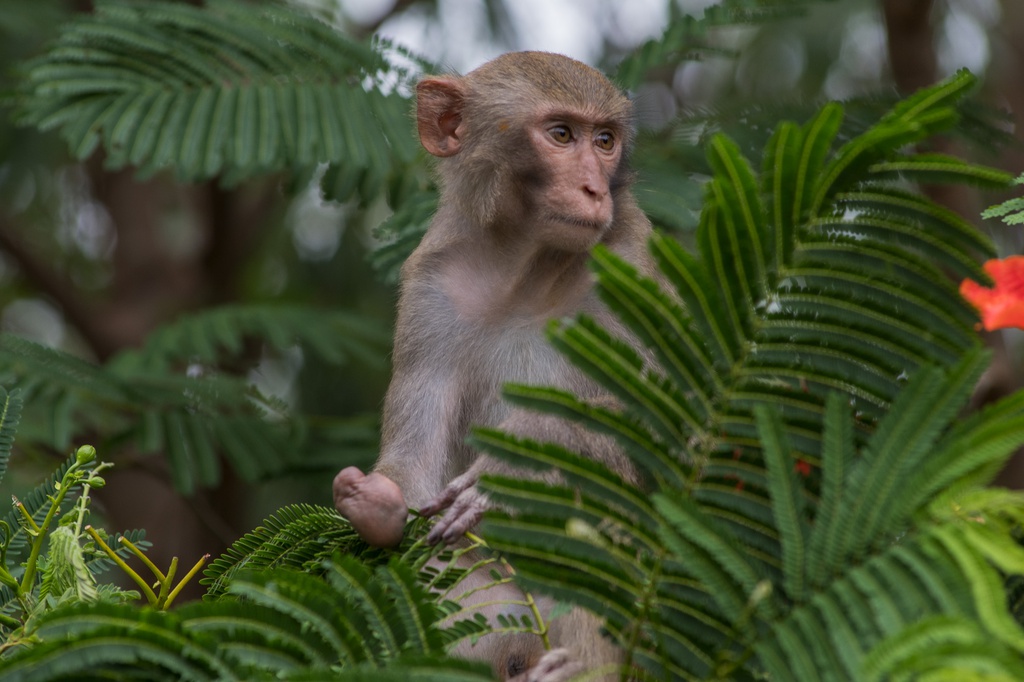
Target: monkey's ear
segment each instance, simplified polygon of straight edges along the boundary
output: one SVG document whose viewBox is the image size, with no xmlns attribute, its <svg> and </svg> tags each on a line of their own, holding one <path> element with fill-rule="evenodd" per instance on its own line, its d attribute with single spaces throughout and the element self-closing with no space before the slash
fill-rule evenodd
<svg viewBox="0 0 1024 682">
<path fill-rule="evenodd" d="M 457 153 L 461 150 L 462 118 L 465 96 L 465 88 L 460 79 L 448 77 L 430 77 L 419 82 L 417 86 L 417 126 L 421 143 L 428 152 L 439 157 L 448 157 Z"/>
</svg>

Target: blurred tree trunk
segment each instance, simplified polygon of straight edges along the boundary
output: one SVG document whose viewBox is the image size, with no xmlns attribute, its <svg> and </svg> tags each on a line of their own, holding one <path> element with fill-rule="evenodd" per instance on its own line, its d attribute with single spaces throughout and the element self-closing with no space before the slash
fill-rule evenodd
<svg viewBox="0 0 1024 682">
<path fill-rule="evenodd" d="M 908 95 L 939 80 L 935 47 L 935 30 L 936 10 L 934 0 L 883 0 L 883 10 L 887 31 L 887 44 L 892 78 L 901 96 Z M 955 211 L 969 220 L 978 214 L 977 200 L 972 191 L 966 186 L 941 185 L 924 187 L 923 191 L 935 201 Z M 949 140 L 940 138 L 933 143 L 936 151 L 962 156 L 962 150 L 957 150 Z"/>
<path fill-rule="evenodd" d="M 884 0 L 883 9 L 887 31 L 889 60 L 894 82 L 903 95 L 934 83 L 938 64 L 934 48 L 933 15 L 933 0 Z"/>
</svg>

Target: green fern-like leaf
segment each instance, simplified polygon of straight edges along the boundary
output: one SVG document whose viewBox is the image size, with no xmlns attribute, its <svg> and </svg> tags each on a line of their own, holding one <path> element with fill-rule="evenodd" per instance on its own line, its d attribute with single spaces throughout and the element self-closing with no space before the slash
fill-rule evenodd
<svg viewBox="0 0 1024 682">
<path fill-rule="evenodd" d="M 420 682 L 488 682 L 494 678 L 487 667 L 478 662 L 464 661 L 453 659 L 438 660 L 419 656 L 404 656 L 394 660 L 384 669 L 375 666 L 367 665 L 337 673 L 330 671 L 310 671 L 290 676 L 286 679 L 305 682 L 317 682 L 324 679 L 326 675 L 344 682 L 406 682 L 411 679 Z"/>
<path fill-rule="evenodd" d="M 676 154 L 675 149 L 664 140 L 662 134 L 649 131 L 641 131 L 638 138 L 636 150 L 632 158 L 636 164 L 638 177 L 633 191 L 643 211 L 661 227 L 679 232 L 692 232 L 697 226 L 701 194 L 701 181 L 695 174 L 699 171 L 681 154 Z"/>
<path fill-rule="evenodd" d="M 842 395 L 833 392 L 828 398 L 823 426 L 821 495 L 814 524 L 809 537 L 806 564 L 807 577 L 812 586 L 820 587 L 830 579 L 838 562 L 837 558 L 842 549 L 851 543 L 851 532 L 843 504 L 844 500 L 843 491 L 855 456 L 854 422 L 850 417 Z"/>
<path fill-rule="evenodd" d="M 682 14 L 673 6 L 673 16 L 661 37 L 648 41 L 619 64 L 615 78 L 623 88 L 632 88 L 639 84 L 648 70 L 656 66 L 662 67 L 687 59 L 692 59 L 708 55 L 722 56 L 732 54 L 727 50 L 714 46 L 708 38 L 709 32 L 724 26 L 763 23 L 801 14 L 803 2 L 798 1 L 770 6 L 736 2 L 727 2 L 707 7 L 700 19 L 687 14 Z"/>
<path fill-rule="evenodd" d="M 17 648 L 4 659 L 3 676 L 13 679 L 44 681 L 116 678 L 158 680 L 364 679 L 371 669 L 378 679 L 394 674 L 419 679 L 489 680 L 488 665 L 449 660 L 443 651 L 444 636 L 439 624 L 446 615 L 409 565 L 395 558 L 388 564 L 371 568 L 350 557 L 334 561 L 311 573 L 282 568 L 239 573 L 232 578 L 229 591 L 217 599 L 191 603 L 171 613 L 108 603 L 57 606 L 39 617 L 37 644 Z M 362 575 L 361 584 L 370 588 L 353 590 L 348 577 Z M 381 641 L 392 642 L 389 649 L 377 645 Z"/>
<path fill-rule="evenodd" d="M 327 659 L 351 664 L 374 659 L 374 632 L 370 630 L 360 612 L 341 607 L 352 604 L 349 600 L 331 602 L 338 594 L 322 580 L 300 572 L 242 575 L 232 580 L 229 593 L 244 598 L 305 626 L 306 636 L 328 652 Z"/>
<path fill-rule="evenodd" d="M 1024 197 L 1018 197 L 988 208 L 982 214 L 983 218 L 987 219 L 999 217 L 1008 225 L 1015 225 L 1024 224 Z M 1014 184 L 1019 185 L 1024 184 L 1024 173 L 1014 180 Z"/>
<path fill-rule="evenodd" d="M 190 635 L 184 631 L 180 619 L 173 614 L 121 605 L 99 603 L 55 609 L 41 618 L 37 633 L 43 643 L 34 647 L 22 650 L 5 662 L 4 675 L 16 679 L 35 681 L 85 679 L 111 673 L 125 666 L 130 666 L 140 673 L 152 675 L 151 679 L 166 679 L 172 676 L 182 680 L 237 679 L 225 662 L 218 659 L 216 652 L 216 641 L 213 637 Z"/>
<path fill-rule="evenodd" d="M 376 271 L 389 283 L 397 283 L 401 266 L 419 243 L 436 211 L 438 199 L 437 190 L 424 190 L 401 202 L 392 216 L 375 229 L 374 236 L 384 242 L 370 255 L 370 261 Z"/>
<path fill-rule="evenodd" d="M 48 594 L 58 598 L 70 592 L 74 600 L 81 601 L 95 601 L 98 597 L 98 590 L 93 574 L 89 571 L 82 548 L 70 527 L 58 527 L 49 535 L 46 562 L 42 571 L 39 597 L 43 600 Z"/>
<path fill-rule="evenodd" d="M 357 556 L 369 562 L 384 560 L 388 553 L 370 547 L 361 540 L 348 522 L 333 509 L 311 505 L 293 505 L 282 508 L 264 520 L 262 524 L 237 540 L 220 556 L 207 566 L 200 583 L 207 586 L 207 598 L 215 598 L 222 595 L 231 579 L 238 571 L 273 568 L 285 568 L 314 571 L 327 559 L 337 554 Z M 415 519 L 409 522 L 402 547 L 407 550 L 424 531 L 429 523 L 422 519 Z"/>
<path fill-rule="evenodd" d="M 171 166 L 185 180 L 223 176 L 236 181 L 251 174 L 329 162 L 360 170 L 363 196 L 376 196 L 397 164 L 410 162 L 418 151 L 404 118 L 406 101 L 393 91 L 386 95 L 380 85 L 385 77 L 403 73 L 391 67 L 382 55 L 387 45 L 370 46 L 351 41 L 315 18 L 284 7 L 254 7 L 233 0 L 216 0 L 203 7 L 167 2 L 136 3 L 110 0 L 98 4 L 96 13 L 69 22 L 46 54 L 27 65 L 18 102 L 18 120 L 24 124 L 59 131 L 77 158 L 85 158 L 101 145 L 109 167 L 137 166 L 146 174 Z"/>
<path fill-rule="evenodd" d="M 401 627 L 397 641 L 404 642 L 401 649 L 427 653 L 443 652 L 445 639 L 435 625 L 441 612 L 434 597 L 420 582 L 418 574 L 405 562 L 398 560 L 391 560 L 387 566 L 378 570 L 376 580 L 380 582 L 385 590 L 400 597 L 394 600 L 395 607 L 388 615 L 390 621 L 394 622 L 396 618 Z"/>
<path fill-rule="evenodd" d="M 175 486 L 183 492 L 217 484 L 221 477 L 221 453 L 244 480 L 255 480 L 281 471 L 299 458 L 304 444 L 325 441 L 325 449 L 336 451 L 347 443 L 364 449 L 375 440 L 358 418 L 349 421 L 323 419 L 315 429 L 289 415 L 274 399 L 260 395 L 247 380 L 211 371 L 190 377 L 180 365 L 184 359 L 171 345 L 178 332 L 195 331 L 181 346 L 186 349 L 206 348 L 210 358 L 216 355 L 218 339 L 238 339 L 250 323 L 268 330 L 278 343 L 289 344 L 293 337 L 283 335 L 280 319 L 291 319 L 288 313 L 266 313 L 262 310 L 227 311 L 222 315 L 212 313 L 168 330 L 169 338 L 158 338 L 145 356 L 129 352 L 101 368 L 69 355 L 10 335 L 0 335 L 0 373 L 13 377 L 34 405 L 47 406 L 67 425 L 63 438 L 70 439 L 72 417 L 77 428 L 104 426 L 112 442 L 133 441 L 142 453 L 167 453 Z M 325 345 L 331 319 L 320 319 L 300 336 Z M 373 332 L 355 335 L 352 344 L 337 344 L 353 354 L 373 353 L 361 340 L 373 338 Z M 211 330 L 207 323 L 216 320 L 238 323 L 235 330 Z M 343 324 L 352 323 L 348 316 L 340 315 L 333 321 Z M 307 320 L 308 311 L 298 310 L 294 319 Z M 111 423 L 119 426 L 120 430 L 109 434 Z M 64 448 L 67 443 L 49 443 Z M 337 349 L 328 351 L 338 357 Z"/>
<path fill-rule="evenodd" d="M 774 679 L 797 680 L 827 674 L 839 679 L 862 679 L 861 668 L 870 671 L 896 665 L 941 666 L 944 654 L 933 650 L 930 657 L 904 661 L 907 646 L 920 647 L 921 614 L 935 614 L 926 619 L 934 623 L 967 625 L 975 632 L 984 632 L 992 647 L 980 650 L 976 664 L 994 669 L 1005 665 L 1014 650 L 1020 651 L 1021 635 L 1001 602 L 1001 582 L 996 569 L 985 561 L 985 553 L 969 550 L 971 527 L 947 516 L 946 521 L 904 538 L 902 542 L 890 545 L 858 565 L 835 567 L 831 580 L 817 589 L 811 600 L 792 609 L 785 619 L 773 625 L 770 635 L 759 639 L 758 654 Z M 1007 532 L 989 534 L 993 549 L 1013 553 L 1018 571 L 1022 556 Z M 997 505 L 969 504 L 969 514 L 1001 527 Z M 1013 513 L 1020 514 L 1019 498 Z M 963 509 L 959 507 L 953 517 L 958 517 Z"/>
<path fill-rule="evenodd" d="M 796 470 L 796 462 L 791 455 L 791 450 L 780 419 L 763 404 L 754 408 L 762 443 L 768 476 L 768 484 L 776 526 L 779 530 L 785 591 L 797 600 L 804 598 L 804 569 L 809 528 L 804 507 L 804 490 Z"/>
<path fill-rule="evenodd" d="M 664 442 L 656 439 L 641 425 L 624 414 L 604 406 L 585 403 L 567 391 L 510 384 L 504 388 L 504 397 L 511 402 L 527 408 L 563 416 L 584 424 L 592 430 L 610 435 L 635 459 L 641 462 L 644 470 L 667 482 L 682 485 L 690 473 L 689 469 Z"/>
<path fill-rule="evenodd" d="M 222 307 L 193 315 L 161 328 L 149 337 L 142 350 L 114 359 L 114 366 L 140 366 L 148 368 L 162 368 L 189 363 L 196 363 L 216 366 L 221 360 L 242 354 L 246 340 L 252 338 L 264 340 L 275 350 L 285 350 L 297 344 L 307 347 L 329 362 L 339 364 L 355 359 L 366 364 L 379 363 L 387 344 L 386 334 L 374 321 L 342 311 L 329 311 L 296 306 L 240 305 Z"/>
<path fill-rule="evenodd" d="M 207 597 L 214 598 L 223 594 L 228 580 L 239 570 L 284 567 L 303 569 L 328 557 L 337 551 L 346 551 L 358 541 L 358 537 L 347 522 L 332 509 L 305 505 L 283 507 L 256 528 L 234 542 L 230 548 L 206 567 L 201 584 L 207 585 Z"/>
<path fill-rule="evenodd" d="M 8 568 L 15 577 L 19 579 L 23 576 L 24 565 L 15 565 L 27 558 L 27 536 L 20 528 L 9 546 L 7 556 Z M 109 603 L 130 601 L 142 598 L 137 592 L 125 591 L 109 583 L 101 583 L 96 586 L 99 599 Z M 98 576 L 107 571 L 116 564 L 106 554 L 90 550 L 83 558 L 85 567 L 92 576 Z M 17 594 L 7 586 L 0 586 L 0 613 L 16 612 L 22 606 Z M 145 540 L 145 530 L 132 530 L 120 534 L 142 551 L 146 551 L 151 547 L 151 543 Z M 127 561 L 133 555 L 127 546 L 115 541 L 110 543 L 119 557 Z M 38 524 L 45 515 L 47 508 L 43 507 L 35 513 L 34 519 Z M 81 576 L 82 582 L 97 582 Z M 87 543 L 85 549 L 92 550 L 91 544 Z"/>
<path fill-rule="evenodd" d="M 1008 682 L 1018 679 L 1024 674 L 1019 655 L 991 639 L 975 623 L 963 618 L 936 616 L 909 626 L 898 635 L 875 648 L 865 660 L 861 679 L 871 682 L 902 678 L 964 680 L 986 680 Z"/>
<path fill-rule="evenodd" d="M 50 498 L 56 486 L 63 478 L 68 469 L 75 463 L 75 455 L 72 454 L 42 483 L 32 490 L 28 495 L 18 498 L 27 514 L 38 524 L 42 521 L 50 507 Z M 15 532 L 8 546 L 8 551 L 18 552 L 27 544 L 28 536 L 23 526 L 22 513 L 15 507 L 4 518 L 4 522 Z M 65 499 L 61 511 L 66 511 L 74 502 L 75 495 L 72 491 Z"/>
<path fill-rule="evenodd" d="M 0 482 L 6 473 L 17 428 L 21 413 L 22 403 L 19 390 L 15 389 L 9 392 L 0 386 Z"/>
</svg>

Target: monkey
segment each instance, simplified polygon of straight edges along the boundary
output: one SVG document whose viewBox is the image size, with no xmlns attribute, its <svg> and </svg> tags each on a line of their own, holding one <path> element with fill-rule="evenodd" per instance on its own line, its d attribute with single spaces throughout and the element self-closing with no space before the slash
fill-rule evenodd
<svg viewBox="0 0 1024 682">
<path fill-rule="evenodd" d="M 385 398 L 380 455 L 370 475 L 351 467 L 340 471 L 334 482 L 335 505 L 367 542 L 385 547 L 398 545 L 409 507 L 439 518 L 426 539 L 451 544 L 476 526 L 490 502 L 476 486 L 481 474 L 527 475 L 492 457 L 472 450 L 464 441 L 472 425 L 495 426 L 516 436 L 556 443 L 602 462 L 629 482 L 637 483 L 637 472 L 610 437 L 596 434 L 572 422 L 515 408 L 500 397 L 505 382 L 559 387 L 593 402 L 608 402 L 608 395 L 548 343 L 543 332 L 549 319 L 585 314 L 625 339 L 629 334 L 598 298 L 587 262 L 591 250 L 601 243 L 652 277 L 655 269 L 646 244 L 652 227 L 630 191 L 634 176 L 627 163 L 634 133 L 633 103 L 599 71 L 565 56 L 540 52 L 506 53 L 464 76 L 425 76 L 416 86 L 416 125 L 422 146 L 437 159 L 440 202 L 423 240 L 402 266 L 393 354 L 393 376 Z M 552 624 L 553 651 L 545 653 L 538 643 L 499 642 L 483 653 L 504 679 L 552 682 L 566 679 L 586 665 L 613 665 L 620 659 L 614 646 L 600 635 L 600 622 L 579 608 Z"/>
</svg>

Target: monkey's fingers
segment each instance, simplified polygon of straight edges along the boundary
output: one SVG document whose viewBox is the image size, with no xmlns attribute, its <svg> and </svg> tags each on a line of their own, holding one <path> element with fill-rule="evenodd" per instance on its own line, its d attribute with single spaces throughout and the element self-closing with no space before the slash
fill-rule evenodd
<svg viewBox="0 0 1024 682">
<path fill-rule="evenodd" d="M 445 544 L 452 544 L 477 525 L 481 519 L 483 514 L 489 507 L 488 498 L 474 489 L 469 489 L 459 495 L 449 509 L 431 530 L 426 539 L 427 543 L 432 545 L 441 542 Z"/>
<path fill-rule="evenodd" d="M 451 480 L 451 481 L 438 496 L 428 502 L 420 508 L 419 512 L 421 516 L 428 517 L 433 516 L 451 507 L 458 497 L 475 486 L 477 480 L 476 476 L 466 473 Z"/>
<path fill-rule="evenodd" d="M 463 491 L 450 486 L 448 486 L 436 497 L 422 506 L 419 510 L 420 516 L 427 517 L 434 516 L 448 508 L 452 505 L 455 500 Z"/>
</svg>

